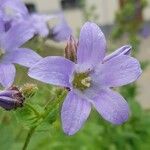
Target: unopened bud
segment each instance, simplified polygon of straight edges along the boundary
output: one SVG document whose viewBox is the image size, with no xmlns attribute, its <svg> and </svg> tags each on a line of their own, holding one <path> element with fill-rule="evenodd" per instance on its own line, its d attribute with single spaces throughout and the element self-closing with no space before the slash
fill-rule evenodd
<svg viewBox="0 0 150 150">
<path fill-rule="evenodd" d="M 25 84 L 21 89 L 21 93 L 22 92 L 25 98 L 29 98 L 33 97 L 36 93 L 38 89 L 37 85 L 35 84 L 30 84 L 29 83 Z"/>
<path fill-rule="evenodd" d="M 77 44 L 75 40 L 71 35 L 70 38 L 68 42 L 67 41 L 67 45 L 65 49 L 65 58 L 66 58 L 76 63 L 77 61 Z"/>
<path fill-rule="evenodd" d="M 15 109 L 18 107 L 22 107 L 23 105 L 23 103 L 25 99 L 22 94 L 17 87 L 12 87 L 6 90 L 0 91 L 0 106 L 6 110 L 10 110 Z"/>
</svg>

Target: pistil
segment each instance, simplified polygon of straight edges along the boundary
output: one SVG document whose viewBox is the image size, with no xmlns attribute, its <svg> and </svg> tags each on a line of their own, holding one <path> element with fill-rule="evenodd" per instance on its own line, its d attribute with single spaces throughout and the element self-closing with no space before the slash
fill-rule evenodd
<svg viewBox="0 0 150 150">
<path fill-rule="evenodd" d="M 75 73 L 73 81 L 73 87 L 82 91 L 83 91 L 90 87 L 91 85 L 91 78 L 88 73 Z"/>
</svg>

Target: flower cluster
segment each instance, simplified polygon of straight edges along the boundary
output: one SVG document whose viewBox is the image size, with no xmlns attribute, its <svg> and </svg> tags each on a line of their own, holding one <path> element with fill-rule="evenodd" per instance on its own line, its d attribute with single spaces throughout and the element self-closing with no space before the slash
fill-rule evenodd
<svg viewBox="0 0 150 150">
<path fill-rule="evenodd" d="M 18 96 L 18 90 L 9 90 L 9 89 L 13 82 L 15 77 L 15 68 L 14 64 L 18 64 L 29 68 L 28 74 L 30 77 L 46 83 L 62 87 L 68 89 L 68 94 L 64 101 L 61 112 L 61 117 L 63 129 L 66 134 L 71 135 L 75 134 L 83 125 L 87 119 L 93 106 L 104 119 L 114 124 L 121 124 L 127 121 L 130 114 L 130 110 L 128 105 L 124 98 L 118 93 L 112 90 L 113 88 L 128 84 L 138 79 L 142 72 L 139 63 L 135 58 L 131 57 L 131 46 L 127 45 L 120 48 L 106 57 L 106 40 L 104 35 L 100 28 L 95 23 L 89 22 L 84 24 L 81 30 L 78 44 L 71 35 L 71 31 L 64 18 L 62 15 L 55 15 L 51 16 L 35 14 L 30 15 L 22 2 L 18 0 L 1 0 L 0 3 L 0 76 L 0 84 L 6 88 L 6 90 L 0 92 L 0 105 L 7 110 L 22 106 L 23 101 L 22 96 L 16 97 L 16 93 Z M 56 41 L 61 41 L 65 39 L 69 39 L 65 52 L 65 57 L 57 56 L 50 56 L 43 58 L 32 50 L 27 48 L 22 47 L 23 44 L 38 34 L 43 37 L 51 37 Z M 56 17 L 60 16 L 60 23 L 56 26 L 50 29 L 48 26 L 48 21 Z M 6 8 L 7 6 L 13 10 L 13 14 L 7 13 Z"/>
</svg>

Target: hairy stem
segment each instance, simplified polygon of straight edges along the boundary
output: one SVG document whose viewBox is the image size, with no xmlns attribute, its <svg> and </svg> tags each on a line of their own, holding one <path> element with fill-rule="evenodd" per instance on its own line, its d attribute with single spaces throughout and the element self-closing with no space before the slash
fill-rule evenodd
<svg viewBox="0 0 150 150">
<path fill-rule="evenodd" d="M 58 104 L 59 106 L 59 103 L 63 100 L 67 93 L 66 91 L 67 90 L 63 91 L 62 92 L 55 101 L 52 102 L 54 103 L 48 103 L 45 108 L 45 114 L 44 112 L 43 116 L 41 116 L 40 115 L 34 108 L 34 107 L 31 106 L 33 105 L 26 104 L 29 108 L 33 110 L 39 117 L 40 120 L 41 118 L 42 117 L 43 119 L 43 120 L 47 117 L 51 110 L 52 111 L 55 107 L 56 108 Z M 31 138 L 35 131 L 36 127 L 38 127 L 38 125 L 36 126 L 31 128 L 29 131 L 27 136 L 23 147 L 22 150 L 27 150 L 27 148 L 29 144 Z"/>
<path fill-rule="evenodd" d="M 22 150 L 27 150 L 27 148 L 31 139 L 32 136 L 35 131 L 36 127 L 34 127 L 30 129 L 27 136 L 23 147 Z"/>
</svg>

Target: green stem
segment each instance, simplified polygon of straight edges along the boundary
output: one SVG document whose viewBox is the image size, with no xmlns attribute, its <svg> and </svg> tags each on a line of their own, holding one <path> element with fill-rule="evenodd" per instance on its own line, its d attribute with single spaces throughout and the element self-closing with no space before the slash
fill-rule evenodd
<svg viewBox="0 0 150 150">
<path fill-rule="evenodd" d="M 27 150 L 27 148 L 29 144 L 30 140 L 32 136 L 35 131 L 36 127 L 34 127 L 30 129 L 27 136 L 23 147 L 22 150 Z"/>
<path fill-rule="evenodd" d="M 46 107 L 45 108 L 45 112 L 43 116 L 42 117 L 43 119 L 46 118 L 50 111 L 56 107 L 64 98 L 67 92 L 65 91 L 64 91 L 59 95 L 61 96 L 57 96 L 59 97 L 55 100 L 54 101 L 52 104 L 48 103 Z M 30 141 L 31 138 L 33 134 L 34 133 L 37 126 L 34 127 L 29 130 L 29 131 L 27 136 L 23 147 L 22 150 L 26 150 Z M 34 108 L 33 106 L 32 108 L 32 105 L 26 103 L 27 106 L 31 109 L 39 116 L 40 115 Z M 50 104 L 52 106 L 49 107 Z"/>
</svg>

